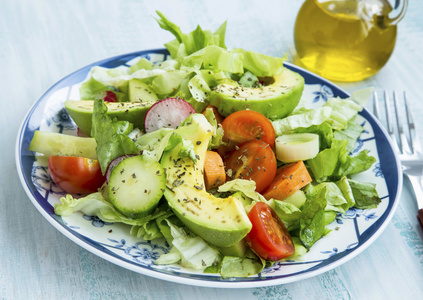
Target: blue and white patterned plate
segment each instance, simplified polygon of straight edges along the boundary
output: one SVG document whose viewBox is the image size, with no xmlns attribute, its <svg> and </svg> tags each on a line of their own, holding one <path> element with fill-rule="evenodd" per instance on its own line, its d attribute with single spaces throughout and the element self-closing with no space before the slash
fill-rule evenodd
<svg viewBox="0 0 423 300">
<path fill-rule="evenodd" d="M 383 231 L 392 217 L 398 203 L 402 187 L 402 179 L 399 162 L 393 150 L 388 137 L 381 125 L 366 109 L 359 116 L 359 121 L 365 129 L 357 144 L 356 152 L 366 148 L 378 160 L 371 169 L 356 176 L 356 179 L 376 183 L 378 192 L 382 200 L 377 209 L 364 210 L 354 209 L 349 210 L 346 215 L 339 214 L 334 222 L 329 225 L 332 232 L 317 242 L 308 253 L 300 259 L 279 262 L 266 269 L 259 275 L 246 278 L 222 278 L 217 275 L 198 272 L 183 268 L 178 265 L 159 266 L 154 264 L 154 260 L 169 250 L 168 245 L 162 240 L 144 241 L 130 235 L 128 226 L 120 224 L 107 223 L 96 218 L 77 213 L 63 218 L 54 214 L 53 207 L 65 193 L 53 183 L 49 176 L 45 160 L 35 158 L 34 154 L 27 149 L 36 129 L 76 135 L 76 127 L 63 107 L 64 101 L 68 99 L 79 99 L 79 88 L 93 66 L 100 66 L 110 68 L 123 65 L 128 66 L 134 63 L 141 57 L 145 57 L 154 62 L 161 62 L 169 56 L 165 49 L 157 49 L 137 52 L 106 59 L 85 67 L 69 75 L 50 88 L 31 108 L 24 120 L 18 134 L 16 146 L 16 162 L 20 180 L 31 201 L 43 216 L 58 230 L 73 241 L 91 252 L 117 265 L 145 275 L 169 281 L 198 286 L 236 288 L 266 286 L 287 283 L 315 276 L 339 266 L 357 255 L 370 245 Z M 310 107 L 322 105 L 327 99 L 336 96 L 343 98 L 349 97 L 347 93 L 326 80 L 298 67 L 287 63 L 286 67 L 300 73 L 306 81 L 302 101 Z"/>
</svg>

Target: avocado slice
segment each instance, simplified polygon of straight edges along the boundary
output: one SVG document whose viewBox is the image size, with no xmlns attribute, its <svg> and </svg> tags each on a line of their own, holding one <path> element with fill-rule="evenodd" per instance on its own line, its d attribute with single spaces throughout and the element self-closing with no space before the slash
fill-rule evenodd
<svg viewBox="0 0 423 300">
<path fill-rule="evenodd" d="M 272 120 L 279 119 L 285 117 L 292 112 L 299 103 L 304 87 L 304 79 L 301 75 L 286 68 L 284 68 L 282 72 L 273 78 L 273 81 L 267 85 L 259 88 L 241 86 L 235 82 L 219 84 L 211 93 L 209 98 L 210 104 L 217 107 L 219 111 L 224 117 L 236 111 L 249 109 L 259 112 Z"/>
<path fill-rule="evenodd" d="M 144 128 L 144 118 L 149 108 L 156 102 L 151 101 L 149 102 L 105 102 L 108 108 L 107 114 L 112 118 L 117 118 L 118 120 L 129 121 L 136 127 L 142 129 Z M 67 100 L 64 104 L 66 110 L 82 132 L 88 136 L 91 136 L 92 116 L 93 112 L 94 100 L 85 100 L 81 101 L 73 100 Z"/>
<path fill-rule="evenodd" d="M 243 239 L 233 245 L 228 247 L 223 247 L 219 248 L 220 251 L 224 256 L 241 257 L 241 258 L 245 257 L 245 254 L 247 250 L 247 247 L 245 239 Z"/>
<path fill-rule="evenodd" d="M 128 84 L 129 88 L 129 101 L 132 102 L 148 102 L 152 101 L 155 102 L 159 100 L 159 99 L 156 93 L 152 90 L 148 84 L 139 79 L 135 78 L 134 78 L 130 80 Z"/>
<path fill-rule="evenodd" d="M 166 170 L 167 181 L 164 195 L 175 214 L 190 230 L 212 245 L 220 247 L 229 247 L 239 242 L 251 230 L 252 226 L 241 202 L 238 198 L 231 196 L 227 198 L 218 198 L 206 191 L 204 181 L 203 170 L 206 151 L 213 132 L 213 127 L 202 114 L 192 114 L 190 118 L 189 122 L 175 130 L 176 133 L 180 134 L 183 138 L 192 142 L 197 159 L 195 164 L 189 157 L 181 158 L 179 155 L 180 146 L 164 153 L 161 160 L 162 167 Z"/>
</svg>

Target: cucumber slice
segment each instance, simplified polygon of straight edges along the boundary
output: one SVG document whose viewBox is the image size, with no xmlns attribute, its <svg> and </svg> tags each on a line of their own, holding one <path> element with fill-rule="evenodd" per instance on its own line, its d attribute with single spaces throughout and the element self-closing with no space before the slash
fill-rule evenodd
<svg viewBox="0 0 423 300">
<path fill-rule="evenodd" d="M 314 158 L 318 154 L 319 150 L 319 135 L 311 133 L 300 133 L 298 134 L 293 134 L 283 135 L 276 138 L 275 143 L 276 156 L 278 160 L 286 163 L 299 161 L 303 161 Z"/>
<path fill-rule="evenodd" d="M 95 139 L 86 137 L 80 137 L 56 133 L 40 131 L 36 130 L 29 146 L 29 150 L 36 152 L 41 153 L 47 156 L 54 156 L 58 155 L 82 157 L 92 159 L 97 159 L 97 154 L 96 149 L 97 145 Z"/>
<path fill-rule="evenodd" d="M 111 173 L 107 190 L 109 200 L 115 207 L 119 211 L 127 217 L 136 218 L 142 217 L 151 213 L 157 206 L 164 192 L 166 181 L 166 177 L 163 169 L 158 162 L 149 162 L 139 155 L 127 158 L 118 163 Z"/>
</svg>

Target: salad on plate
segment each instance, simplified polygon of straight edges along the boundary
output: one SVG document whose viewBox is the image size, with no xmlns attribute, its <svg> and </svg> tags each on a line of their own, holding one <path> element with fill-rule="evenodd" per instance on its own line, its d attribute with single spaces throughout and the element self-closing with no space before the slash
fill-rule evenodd
<svg viewBox="0 0 423 300">
<path fill-rule="evenodd" d="M 300 101 L 305 82 L 301 75 L 284 67 L 285 57 L 273 57 L 241 49 L 228 50 L 225 44 L 226 22 L 214 32 L 198 27 L 190 33 L 182 33 L 179 27 L 158 11 L 160 27 L 171 32 L 176 38 L 165 45 L 172 58 L 158 64 L 141 57 L 130 65 L 111 68 L 93 67 L 80 89 L 81 99 L 68 99 L 64 107 L 78 127 L 78 136 L 36 130 L 28 149 L 47 159 L 49 174 L 56 185 L 68 193 L 54 205 L 54 213 L 64 217 L 79 212 L 109 222 L 126 224 L 131 235 L 144 240 L 164 239 L 170 249 L 153 262 L 158 265 L 179 264 L 186 268 L 228 277 L 245 277 L 258 274 L 266 267 L 278 261 L 300 257 L 312 249 L 313 245 L 332 231 L 327 227 L 340 214 L 344 214 L 352 207 L 363 209 L 376 208 L 381 201 L 374 184 L 351 179 L 351 175 L 367 171 L 376 161 L 367 150 L 351 155 L 364 128 L 354 120 L 373 91 L 368 89 L 355 92 L 348 99 L 332 98 L 318 108 L 308 108 Z"/>
</svg>

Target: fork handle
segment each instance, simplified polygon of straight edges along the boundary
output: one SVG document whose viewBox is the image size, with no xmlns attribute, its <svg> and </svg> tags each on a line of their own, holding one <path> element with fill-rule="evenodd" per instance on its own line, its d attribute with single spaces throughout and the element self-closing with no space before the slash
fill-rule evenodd
<svg viewBox="0 0 423 300">
<path fill-rule="evenodd" d="M 423 209 L 419 209 L 418 212 L 418 213 L 417 217 L 422 228 L 423 230 Z"/>
</svg>

